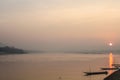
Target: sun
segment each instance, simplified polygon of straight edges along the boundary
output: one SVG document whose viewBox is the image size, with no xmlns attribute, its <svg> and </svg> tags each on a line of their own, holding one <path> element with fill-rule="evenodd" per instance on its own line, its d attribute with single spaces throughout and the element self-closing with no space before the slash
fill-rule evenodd
<svg viewBox="0 0 120 80">
<path fill-rule="evenodd" d="M 109 46 L 112 46 L 114 44 L 111 42 L 110 41 Z"/>
</svg>

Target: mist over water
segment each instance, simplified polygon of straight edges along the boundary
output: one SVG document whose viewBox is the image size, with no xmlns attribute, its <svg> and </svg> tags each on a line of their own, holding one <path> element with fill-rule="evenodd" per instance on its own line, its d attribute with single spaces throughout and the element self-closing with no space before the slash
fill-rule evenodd
<svg viewBox="0 0 120 80">
<path fill-rule="evenodd" d="M 103 67 L 109 67 L 109 60 L 108 54 L 85 54 L 65 53 L 42 53 L 38 54 L 32 53 L 30 54 L 24 54 L 20 55 L 16 54 L 17 55 L 0 55 L 0 80 L 59 80 L 59 78 L 63 80 L 90 80 L 90 77 L 86 77 L 83 72 L 92 71 L 100 71 L 100 68 Z M 106 77 L 106 75 L 100 75 L 96 76 L 92 76 L 91 79 L 94 80 L 104 80 L 102 79 Z M 117 62 L 119 62 L 119 59 L 120 55 L 116 55 L 118 54 L 114 55 Z"/>
</svg>

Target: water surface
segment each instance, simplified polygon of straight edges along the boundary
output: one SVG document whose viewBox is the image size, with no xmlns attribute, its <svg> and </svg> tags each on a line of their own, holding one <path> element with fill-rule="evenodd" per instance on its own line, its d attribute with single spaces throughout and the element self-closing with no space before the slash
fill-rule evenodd
<svg viewBox="0 0 120 80">
<path fill-rule="evenodd" d="M 101 71 L 100 68 L 103 67 L 107 67 L 109 66 L 108 61 L 109 63 L 108 56 L 110 54 L 85 54 L 67 53 L 31 53 L 29 54 L 24 54 L 6 55 L 0 55 L 0 80 L 104 80 L 102 79 L 106 77 L 106 75 L 100 75 L 88 77 L 84 76 L 84 73 L 82 72 L 91 71 Z M 120 56 L 116 54 L 115 56 L 114 54 L 115 60 L 118 64 L 119 62 L 119 58 Z"/>
</svg>

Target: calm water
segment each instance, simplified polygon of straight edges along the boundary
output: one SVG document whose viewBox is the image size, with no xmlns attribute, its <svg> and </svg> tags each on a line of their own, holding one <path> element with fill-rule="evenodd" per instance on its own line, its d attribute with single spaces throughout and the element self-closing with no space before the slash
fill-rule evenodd
<svg viewBox="0 0 120 80">
<path fill-rule="evenodd" d="M 8 55 L 0 55 L 0 80 L 103 80 L 104 77 L 106 77 L 106 75 L 100 75 L 88 77 L 84 76 L 84 73 L 82 72 L 91 71 L 101 71 L 100 68 L 103 67 L 107 67 L 109 66 L 108 63 L 109 62 L 108 57 L 109 53 L 107 54 L 84 54 L 66 53 L 41 53 L 39 54 L 34 53 L 30 54 Z M 120 55 L 116 55 L 118 54 L 114 55 L 115 61 L 115 62 L 119 63 L 119 59 Z"/>
</svg>

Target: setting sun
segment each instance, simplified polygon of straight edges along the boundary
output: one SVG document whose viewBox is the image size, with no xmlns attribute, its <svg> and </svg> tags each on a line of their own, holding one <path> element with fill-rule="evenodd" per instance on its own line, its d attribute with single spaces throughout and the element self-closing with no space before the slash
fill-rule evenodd
<svg viewBox="0 0 120 80">
<path fill-rule="evenodd" d="M 109 46 L 112 46 L 114 44 L 111 42 L 110 41 Z"/>
</svg>

